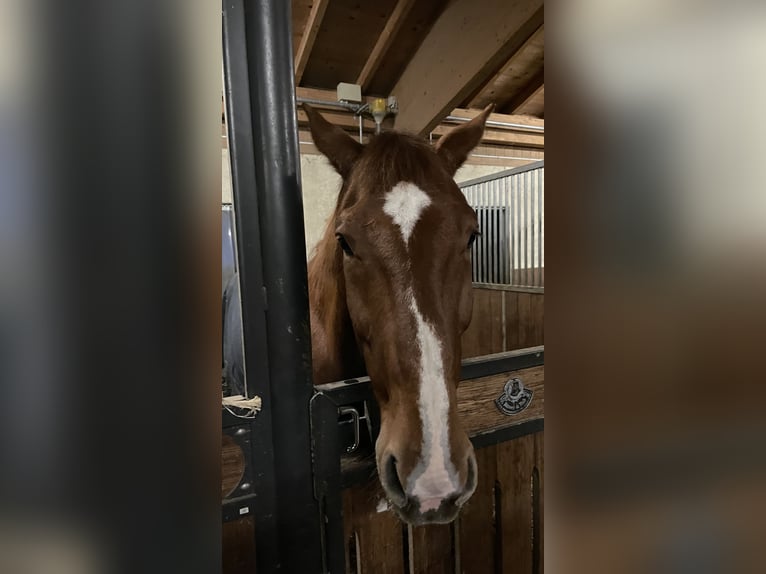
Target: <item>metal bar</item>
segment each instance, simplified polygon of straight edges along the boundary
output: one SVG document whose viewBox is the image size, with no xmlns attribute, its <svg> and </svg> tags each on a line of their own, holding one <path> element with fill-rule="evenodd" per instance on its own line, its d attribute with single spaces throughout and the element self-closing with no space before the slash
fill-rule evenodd
<svg viewBox="0 0 766 574">
<path fill-rule="evenodd" d="M 278 548 L 276 486 L 272 432 L 271 392 L 269 382 L 269 362 L 265 323 L 263 319 L 265 311 L 260 291 L 263 284 L 258 197 L 253 193 L 255 186 L 255 167 L 252 159 L 255 155 L 250 107 L 245 21 L 243 0 L 231 0 L 223 3 L 223 40 L 224 74 L 233 199 L 235 205 L 237 254 L 242 305 L 243 331 L 243 344 L 248 394 L 259 395 L 266 407 L 249 423 L 251 440 L 251 459 L 259 462 L 252 475 L 254 498 L 250 507 L 254 516 L 254 534 L 258 542 L 259 551 L 256 558 L 259 571 L 272 573 L 279 563 Z"/>
<path fill-rule="evenodd" d="M 488 281 L 489 257 L 489 238 L 491 231 L 488 220 L 487 197 L 487 188 L 485 183 L 481 186 L 483 222 L 482 247 L 482 269 L 481 273 L 484 282 Z"/>
<path fill-rule="evenodd" d="M 321 540 L 323 551 L 323 572 L 343 572 L 345 568 L 344 528 L 342 510 L 341 460 L 342 452 L 338 422 L 339 414 L 339 406 L 329 395 L 319 392 L 313 396 L 310 404 L 312 439 L 312 448 L 315 472 L 314 489 L 315 497 L 319 502 L 324 520 L 321 521 Z"/>
<path fill-rule="evenodd" d="M 503 283 L 510 283 L 510 276 L 509 272 L 510 262 L 510 226 L 508 186 L 509 182 L 508 178 L 503 178 L 503 185 L 504 191 L 503 200 L 504 210 L 503 233 L 504 250 L 505 250 L 503 259 L 505 268 L 504 273 Z"/>
<path fill-rule="evenodd" d="M 511 284 L 516 285 L 520 284 L 518 273 L 517 271 L 521 268 L 521 206 L 519 192 L 519 176 L 514 176 L 513 181 L 513 188 L 514 211 L 513 216 L 515 229 L 514 234 L 516 242 L 516 251 L 514 254 L 513 278 L 511 280 Z"/>
<path fill-rule="evenodd" d="M 528 287 L 529 283 L 528 275 L 529 265 L 529 232 L 530 234 L 529 223 L 530 220 L 529 215 L 529 172 L 527 172 L 522 176 L 523 180 L 522 188 L 523 186 L 524 214 L 523 213 L 524 221 L 523 229 L 524 237 L 524 274 L 523 285 Z"/>
<path fill-rule="evenodd" d="M 501 271 L 501 250 L 502 246 L 501 223 L 501 213 L 500 192 L 502 180 L 496 180 L 493 184 L 493 225 L 495 233 L 495 240 L 494 251 L 496 260 L 495 263 L 495 269 L 496 275 L 494 281 L 496 283 L 501 283 L 502 272 Z"/>
<path fill-rule="evenodd" d="M 544 199 L 544 168 L 541 168 L 540 170 L 541 186 L 540 184 L 539 194 L 541 201 L 540 226 L 539 260 L 540 260 L 540 286 L 544 286 L 545 282 L 544 277 L 544 218 L 543 213 L 545 200 Z"/>
<path fill-rule="evenodd" d="M 491 127 L 503 127 L 515 129 L 537 131 L 544 132 L 544 126 L 534 126 L 510 122 L 505 122 L 493 120 L 487 120 L 484 125 Z M 442 121 L 457 122 L 464 123 L 469 121 L 473 118 L 467 118 L 449 115 Z"/>
<path fill-rule="evenodd" d="M 538 218 L 538 227 L 537 246 L 538 250 L 537 263 L 537 271 L 538 273 L 536 285 L 538 287 L 543 285 L 542 271 L 542 215 L 543 207 L 542 184 L 542 169 L 537 170 L 537 190 L 538 212 L 537 214 Z"/>
<path fill-rule="evenodd" d="M 459 187 L 463 188 L 480 184 L 489 181 L 510 176 L 539 168 L 544 166 L 544 160 L 540 160 L 526 165 L 501 171 L 495 173 L 465 181 L 460 183 Z"/>
<path fill-rule="evenodd" d="M 258 571 L 320 572 L 322 567 L 318 503 L 314 499 L 309 412 L 309 401 L 313 395 L 305 248 L 291 38 L 291 3 L 279 0 L 255 0 L 247 3 L 244 13 L 252 134 L 259 147 L 251 159 L 255 167 L 255 188 L 241 190 L 237 209 L 245 208 L 239 216 L 245 230 L 256 220 L 260 222 L 263 281 L 261 285 L 243 284 L 242 297 L 246 306 L 255 306 L 254 301 L 266 299 L 265 320 L 269 354 L 268 373 L 270 396 L 263 409 L 271 411 L 272 435 L 276 500 L 276 550 L 269 550 L 259 537 L 257 545 Z M 240 241 L 240 263 L 251 266 L 258 243 Z M 277 555 L 279 563 L 260 564 L 262 551 Z M 246 315 L 244 320 L 251 324 L 257 317 Z"/>
<path fill-rule="evenodd" d="M 535 244 L 537 228 L 536 227 L 536 170 L 529 172 L 530 183 L 530 187 L 528 192 L 530 197 L 530 224 L 531 230 L 530 234 L 531 238 L 530 247 L 530 276 L 531 274 L 529 285 L 533 286 L 536 285 L 535 277 L 536 273 Z"/>
<path fill-rule="evenodd" d="M 354 104 L 346 102 L 322 100 L 312 98 L 296 97 L 296 103 L 306 103 L 320 107 L 332 107 L 356 113 L 358 109 L 362 107 L 362 104 Z"/>
</svg>

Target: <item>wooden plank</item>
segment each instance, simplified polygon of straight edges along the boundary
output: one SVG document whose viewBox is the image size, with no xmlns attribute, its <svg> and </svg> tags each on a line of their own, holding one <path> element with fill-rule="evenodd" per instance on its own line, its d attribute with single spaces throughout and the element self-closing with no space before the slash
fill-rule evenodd
<svg viewBox="0 0 766 574">
<path fill-rule="evenodd" d="M 399 101 L 399 113 L 396 119 L 397 128 L 426 135 L 454 108 L 492 77 L 509 58 L 543 24 L 543 0 L 532 0 L 522 3 L 503 0 L 455 0 L 447 6 L 415 54 L 392 91 Z"/>
<path fill-rule="evenodd" d="M 503 149 L 514 148 L 508 152 L 517 155 L 529 154 L 538 158 L 544 149 L 544 133 L 519 130 L 501 129 L 486 129 L 482 140 L 483 144 L 498 145 Z M 329 122 L 358 133 L 358 120 L 353 114 L 330 108 L 315 106 Z M 497 114 L 493 113 L 488 120 L 509 123 L 514 123 L 536 127 L 544 127 L 544 121 L 530 116 L 519 115 Z M 301 87 L 296 87 L 296 97 L 319 100 L 330 102 L 337 102 L 337 95 L 335 91 Z M 444 123 L 434 128 L 432 135 L 437 139 L 459 125 L 454 123 Z M 473 110 L 467 110 L 456 108 L 450 113 L 455 116 L 471 119 L 480 112 Z M 308 121 L 304 111 L 299 106 L 298 111 L 298 121 L 300 126 L 308 126 Z M 374 132 L 374 122 L 369 118 L 365 118 L 363 125 L 365 132 Z M 371 102 L 373 98 L 363 96 L 363 101 L 367 103 Z"/>
<path fill-rule="evenodd" d="M 409 574 L 453 574 L 455 570 L 455 557 L 453 543 L 452 524 L 439 524 L 426 526 L 408 527 L 409 545 Z"/>
<path fill-rule="evenodd" d="M 398 0 L 397 4 L 388 19 L 385 26 L 380 35 L 355 83 L 361 85 L 363 91 L 367 89 L 371 80 L 387 53 L 394 39 L 414 4 L 414 0 Z"/>
<path fill-rule="evenodd" d="M 532 573 L 532 502 L 531 489 L 532 475 L 535 459 L 535 435 L 526 435 L 510 441 L 497 445 L 496 457 L 497 467 L 497 479 L 499 491 L 499 522 L 498 526 L 499 550 L 501 566 L 500 572 L 511 574 Z"/>
<path fill-rule="evenodd" d="M 251 574 L 256 571 L 254 526 L 253 516 L 233 521 L 224 522 L 222 526 L 222 574 Z"/>
<path fill-rule="evenodd" d="M 544 85 L 542 85 L 537 92 L 536 92 L 523 104 L 516 110 L 520 114 L 526 114 L 540 117 L 541 119 L 544 115 Z"/>
<path fill-rule="evenodd" d="M 299 85 L 303 76 L 304 72 L 313 48 L 315 40 L 330 0 L 314 0 L 300 43 L 294 58 L 295 84 Z"/>
<path fill-rule="evenodd" d="M 487 128 L 485 130 L 481 141 L 486 143 L 544 149 L 544 133 L 527 132 Z M 444 135 L 457 126 L 453 123 L 447 124 L 436 125 L 432 130 L 433 137 L 439 137 Z"/>
<path fill-rule="evenodd" d="M 516 329 L 518 333 L 520 348 L 524 348 L 543 344 L 544 301 L 544 294 L 532 293 L 518 293 L 518 312 L 514 323 L 506 323 L 506 330 Z"/>
<path fill-rule="evenodd" d="M 222 434 L 222 454 L 221 467 L 222 479 L 221 483 L 222 491 L 222 500 L 231 495 L 239 484 L 245 471 L 245 457 L 243 452 L 239 445 L 237 445 L 233 438 L 225 434 Z"/>
<path fill-rule="evenodd" d="M 480 289 L 474 289 L 474 298 L 471 324 L 462 337 L 462 358 L 491 354 L 503 351 L 503 337 L 502 292 Z"/>
<path fill-rule="evenodd" d="M 519 331 L 517 326 L 519 310 L 518 305 L 518 292 L 510 291 L 505 292 L 505 312 L 504 317 L 506 338 L 505 351 L 516 350 L 524 347 L 520 343 Z"/>
<path fill-rule="evenodd" d="M 460 382 L 457 389 L 458 403 L 458 411 L 462 425 L 469 435 L 473 435 L 496 430 L 531 420 L 544 418 L 544 367 L 540 366 L 527 369 Z M 496 407 L 495 400 L 502 395 L 506 382 L 512 377 L 519 377 L 525 387 L 533 391 L 533 395 L 530 403 L 522 412 L 510 416 L 503 413 Z"/>
<path fill-rule="evenodd" d="M 502 109 L 506 113 L 514 113 L 523 107 L 543 88 L 544 82 L 544 69 L 540 68 L 529 80 L 527 84 L 516 93 L 513 97 Z"/>
<path fill-rule="evenodd" d="M 544 26 L 541 26 L 508 61 L 498 73 L 469 103 L 470 108 L 482 109 L 493 102 L 498 110 L 503 110 L 511 99 L 523 88 L 544 64 Z"/>
<path fill-rule="evenodd" d="M 520 114 L 509 114 L 494 112 L 489 116 L 488 121 L 502 122 L 509 123 L 520 124 L 531 127 L 540 128 L 545 128 L 545 120 L 528 115 Z M 480 109 L 475 109 L 455 108 L 450 113 L 450 115 L 463 118 L 472 119 L 483 111 Z"/>
<path fill-rule="evenodd" d="M 468 574 L 477 573 L 495 573 L 496 535 L 495 492 L 496 470 L 496 446 L 491 446 L 476 450 L 476 455 L 478 470 L 478 481 L 476 491 L 463 508 L 457 521 L 458 559 L 459 572 Z"/>
<path fill-rule="evenodd" d="M 536 538 L 533 541 L 533 564 L 538 567 L 534 568 L 535 574 L 544 573 L 544 430 L 534 434 L 535 440 L 534 452 L 535 454 L 535 468 L 537 475 L 538 492 L 537 493 L 536 508 L 533 506 L 533 514 L 537 523 L 533 525 L 533 534 Z"/>
<path fill-rule="evenodd" d="M 379 506 L 383 496 L 376 476 L 367 484 L 348 489 L 344 494 L 344 529 L 346 533 L 347 555 L 347 571 L 359 574 L 404 574 L 405 567 L 404 539 L 406 535 L 405 527 L 393 513 Z M 354 556 L 350 556 L 351 539 L 356 547 Z"/>
<path fill-rule="evenodd" d="M 293 54 L 297 54 L 309 17 L 314 0 L 291 0 L 292 32 L 292 44 Z"/>
</svg>

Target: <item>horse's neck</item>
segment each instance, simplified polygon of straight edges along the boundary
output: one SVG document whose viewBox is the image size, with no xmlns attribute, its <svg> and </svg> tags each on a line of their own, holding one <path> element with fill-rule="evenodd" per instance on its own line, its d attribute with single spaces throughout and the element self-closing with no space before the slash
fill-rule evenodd
<svg viewBox="0 0 766 574">
<path fill-rule="evenodd" d="M 342 265 L 342 257 L 335 238 L 328 232 L 318 245 L 314 256 L 309 263 L 308 267 L 311 322 L 313 377 L 315 384 L 319 384 L 364 375 L 364 364 L 357 345 L 346 302 L 345 287 Z"/>
</svg>

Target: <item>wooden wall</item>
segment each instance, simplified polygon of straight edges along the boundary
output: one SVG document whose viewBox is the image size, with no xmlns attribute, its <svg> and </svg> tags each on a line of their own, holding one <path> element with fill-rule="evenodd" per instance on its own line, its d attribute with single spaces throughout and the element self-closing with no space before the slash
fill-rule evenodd
<svg viewBox="0 0 766 574">
<path fill-rule="evenodd" d="M 346 547 L 346 574 L 491 574 L 500 573 L 537 574 L 543 572 L 543 431 L 477 450 L 479 482 L 475 493 L 452 524 L 414 527 L 405 525 L 391 512 L 385 511 L 376 478 L 367 486 L 344 490 L 344 520 Z"/>
<path fill-rule="evenodd" d="M 473 319 L 462 339 L 462 358 L 473 357 L 536 346 L 544 344 L 544 292 L 534 290 L 523 290 L 500 286 L 474 287 Z"/>
</svg>

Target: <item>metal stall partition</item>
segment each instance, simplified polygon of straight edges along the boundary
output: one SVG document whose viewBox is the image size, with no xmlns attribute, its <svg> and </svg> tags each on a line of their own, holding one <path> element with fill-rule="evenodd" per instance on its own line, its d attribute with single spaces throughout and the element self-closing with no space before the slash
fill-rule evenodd
<svg viewBox="0 0 766 574">
<path fill-rule="evenodd" d="M 262 398 L 262 411 L 248 421 L 223 412 L 224 431 L 247 449 L 249 479 L 239 484 L 247 487 L 224 506 L 224 515 L 252 516 L 255 541 L 255 563 L 259 574 L 274 572 L 322 572 L 322 561 L 318 505 L 314 497 L 311 452 L 309 403 L 313 395 L 305 249 L 291 43 L 291 3 L 280 0 L 223 0 L 224 73 L 232 173 L 233 202 L 236 219 L 236 239 L 242 310 L 244 349 L 248 395 Z"/>
<path fill-rule="evenodd" d="M 544 162 L 540 161 L 461 183 L 460 187 L 468 202 L 476 211 L 481 231 L 481 235 L 472 247 L 472 276 L 474 284 L 507 285 L 517 287 L 540 288 L 544 287 Z"/>
</svg>

